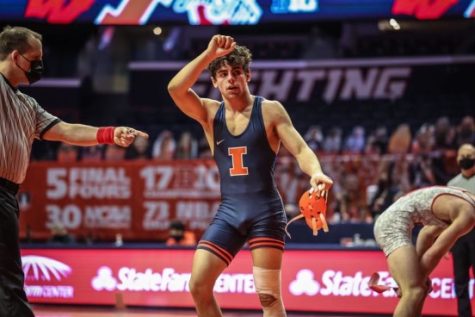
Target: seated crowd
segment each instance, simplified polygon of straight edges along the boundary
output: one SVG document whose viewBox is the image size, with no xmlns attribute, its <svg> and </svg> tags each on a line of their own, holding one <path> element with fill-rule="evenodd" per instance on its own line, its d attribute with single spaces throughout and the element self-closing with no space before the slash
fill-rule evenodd
<svg viewBox="0 0 475 317">
<path fill-rule="evenodd" d="M 402 195 L 417 188 L 433 185 L 443 185 L 458 172 L 455 159 L 458 146 L 464 143 L 475 143 L 475 124 L 473 116 L 466 116 L 457 123 L 452 125 L 447 117 L 440 117 L 436 122 L 423 124 L 413 132 L 408 124 L 400 124 L 394 131 L 390 131 L 384 126 L 379 127 L 368 133 L 363 126 L 356 126 L 345 134 L 338 126 L 324 132 L 319 126 L 311 126 L 303 135 L 308 144 L 318 155 L 325 171 L 335 181 L 330 195 L 329 210 L 331 222 L 372 223 L 379 214 L 396 199 Z M 57 162 L 94 162 L 101 161 L 142 160 L 158 161 L 184 159 L 208 159 L 212 156 L 205 138 L 197 139 L 191 131 L 184 131 L 176 137 L 175 133 L 169 130 L 163 130 L 149 140 L 138 138 L 134 144 L 127 149 L 116 146 L 99 146 L 88 148 L 79 148 L 64 144 L 59 145 L 56 154 Z M 308 179 L 299 169 L 295 160 L 281 147 L 276 166 L 276 181 L 288 210 L 289 217 L 298 211 L 297 204 L 301 194 L 308 188 Z"/>
</svg>

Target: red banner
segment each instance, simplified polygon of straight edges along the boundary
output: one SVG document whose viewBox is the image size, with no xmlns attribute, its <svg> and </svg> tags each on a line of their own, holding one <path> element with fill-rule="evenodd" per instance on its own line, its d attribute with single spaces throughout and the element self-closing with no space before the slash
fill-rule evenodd
<svg viewBox="0 0 475 317">
<path fill-rule="evenodd" d="M 166 163 L 146 162 L 124 162 L 58 164 L 50 162 L 31 163 L 26 181 L 22 184 L 19 195 L 21 214 L 21 237 L 44 238 L 49 237 L 51 228 L 60 223 L 71 233 L 77 237 L 89 237 L 94 239 L 111 240 L 118 232 L 126 239 L 159 241 L 166 239 L 170 219 L 179 218 L 192 230 L 199 234 L 206 228 L 217 209 L 220 198 L 219 177 L 216 165 L 211 161 L 199 160 L 195 161 L 179 161 Z"/>
<path fill-rule="evenodd" d="M 126 305 L 165 307 L 194 307 L 188 286 L 191 270 L 193 250 L 172 250 L 168 249 L 152 250 L 105 249 L 96 250 L 92 249 L 27 249 L 22 252 L 23 267 L 26 277 L 25 288 L 30 301 L 34 303 L 89 304 L 113 305 L 120 295 Z M 379 294 L 370 290 L 367 284 L 372 272 L 379 271 L 382 278 L 382 283 L 394 283 L 387 270 L 384 254 L 380 251 L 302 250 L 286 250 L 283 261 L 282 282 L 283 299 L 287 309 L 296 311 L 376 314 L 389 314 L 393 312 L 398 300 L 394 291 Z M 250 252 L 246 250 L 239 253 L 233 262 L 218 279 L 214 289 L 219 303 L 223 308 L 248 309 L 260 309 L 253 283 L 252 268 Z M 451 260 L 443 259 L 431 276 L 434 290 L 427 298 L 423 311 L 424 315 L 456 316 L 456 309 Z M 474 279 L 470 284 L 470 293 L 473 299 Z"/>
</svg>

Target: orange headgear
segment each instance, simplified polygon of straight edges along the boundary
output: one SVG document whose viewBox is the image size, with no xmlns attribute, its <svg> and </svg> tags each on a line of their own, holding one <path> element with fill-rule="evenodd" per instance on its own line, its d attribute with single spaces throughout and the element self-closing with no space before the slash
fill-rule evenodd
<svg viewBox="0 0 475 317">
<path fill-rule="evenodd" d="M 299 206 L 301 214 L 295 217 L 288 222 L 285 229 L 286 233 L 290 236 L 286 228 L 293 222 L 301 218 L 305 218 L 306 223 L 312 230 L 314 236 L 318 235 L 318 230 L 322 229 L 326 232 L 328 232 L 329 228 L 325 217 L 327 208 L 327 198 L 328 192 L 325 191 L 325 194 L 319 196 L 317 191 L 312 188 L 304 192 L 299 201 Z"/>
</svg>

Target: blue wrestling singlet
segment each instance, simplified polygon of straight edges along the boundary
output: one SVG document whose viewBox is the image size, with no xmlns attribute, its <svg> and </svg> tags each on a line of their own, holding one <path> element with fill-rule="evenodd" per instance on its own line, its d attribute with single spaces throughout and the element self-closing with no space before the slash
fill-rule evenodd
<svg viewBox="0 0 475 317">
<path fill-rule="evenodd" d="M 262 97 L 255 96 L 248 127 L 239 135 L 235 136 L 228 131 L 225 119 L 225 105 L 221 103 L 214 120 L 214 157 L 219 169 L 222 201 L 215 216 L 198 245 L 198 249 L 205 249 L 219 257 L 229 265 L 235 255 L 247 241 L 251 249 L 262 247 L 269 247 L 283 249 L 284 242 L 286 218 L 281 197 L 277 190 L 274 180 L 274 169 L 276 154 L 269 145 L 262 115 Z"/>
</svg>

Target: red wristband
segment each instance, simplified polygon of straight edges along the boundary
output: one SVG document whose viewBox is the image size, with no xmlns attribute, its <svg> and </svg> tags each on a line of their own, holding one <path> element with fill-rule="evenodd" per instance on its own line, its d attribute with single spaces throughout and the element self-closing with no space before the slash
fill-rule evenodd
<svg viewBox="0 0 475 317">
<path fill-rule="evenodd" d="M 114 139 L 114 133 L 115 127 L 109 126 L 111 127 L 100 127 L 97 131 L 96 138 L 98 143 L 101 144 L 115 144 Z"/>
</svg>

